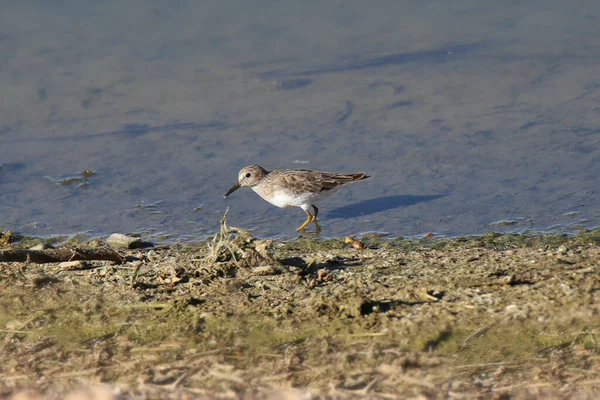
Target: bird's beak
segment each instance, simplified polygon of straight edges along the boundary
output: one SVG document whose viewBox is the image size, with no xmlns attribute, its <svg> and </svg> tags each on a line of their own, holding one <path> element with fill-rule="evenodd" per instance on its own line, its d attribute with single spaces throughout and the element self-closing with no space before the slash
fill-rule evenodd
<svg viewBox="0 0 600 400">
<path fill-rule="evenodd" d="M 235 184 L 235 185 L 230 188 L 224 196 L 224 198 L 226 198 L 232 193 L 236 190 L 240 188 L 240 184 L 238 183 Z"/>
</svg>

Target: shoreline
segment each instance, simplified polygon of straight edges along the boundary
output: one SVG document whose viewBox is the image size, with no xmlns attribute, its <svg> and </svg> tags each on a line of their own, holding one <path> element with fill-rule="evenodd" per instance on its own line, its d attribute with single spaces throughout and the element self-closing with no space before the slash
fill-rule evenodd
<svg viewBox="0 0 600 400">
<path fill-rule="evenodd" d="M 600 230 L 571 235 L 491 234 L 458 238 L 388 239 L 373 237 L 360 238 L 365 248 L 354 248 L 342 239 L 260 240 L 243 229 L 229 228 L 223 220 L 223 231 L 210 242 L 121 250 L 126 262 L 94 261 L 37 264 L 22 262 L 0 262 L 0 339 L 0 361 L 5 367 L 0 380 L 0 394 L 7 397 L 28 390 L 54 399 L 99 384 L 111 399 L 147 396 L 154 398 L 268 398 L 429 398 L 557 398 L 590 399 L 600 392 L 600 381 L 595 378 L 600 372 Z"/>
</svg>

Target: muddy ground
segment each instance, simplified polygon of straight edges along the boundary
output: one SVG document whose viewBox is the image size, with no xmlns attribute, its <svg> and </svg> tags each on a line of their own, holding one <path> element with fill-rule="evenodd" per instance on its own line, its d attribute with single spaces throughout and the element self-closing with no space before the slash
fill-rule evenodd
<svg viewBox="0 0 600 400">
<path fill-rule="evenodd" d="M 128 257 L 124 263 L 101 261 L 38 264 L 22 262 L 0 262 L 0 397 L 33 398 L 37 395 L 53 398 L 103 398 L 327 399 L 348 398 L 397 399 L 488 398 L 507 399 L 552 398 L 592 399 L 600 394 L 600 231 L 570 235 L 500 235 L 491 233 L 482 237 L 405 239 L 361 238 L 365 248 L 355 248 L 343 239 L 320 239 L 308 235 L 289 242 L 260 241 L 241 229 L 206 243 L 119 251 Z M 32 245 L 5 233 L 0 243 L 5 250 Z M 94 240 L 78 246 L 103 247 L 102 240 Z"/>
</svg>

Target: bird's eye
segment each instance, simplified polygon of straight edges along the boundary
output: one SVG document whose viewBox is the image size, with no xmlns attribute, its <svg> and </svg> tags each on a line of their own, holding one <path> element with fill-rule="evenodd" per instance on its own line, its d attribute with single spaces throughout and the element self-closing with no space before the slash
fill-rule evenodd
<svg viewBox="0 0 600 400">
<path fill-rule="evenodd" d="M 245 174 L 245 177 L 248 178 L 251 176 L 251 172 L 250 174 L 249 172 Z"/>
</svg>

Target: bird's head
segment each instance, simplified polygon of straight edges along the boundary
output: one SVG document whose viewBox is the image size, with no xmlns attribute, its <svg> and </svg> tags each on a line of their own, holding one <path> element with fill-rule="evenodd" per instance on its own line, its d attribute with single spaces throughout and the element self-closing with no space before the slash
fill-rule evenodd
<svg viewBox="0 0 600 400">
<path fill-rule="evenodd" d="M 266 170 L 258 165 L 251 165 L 245 167 L 241 169 L 238 175 L 238 182 L 230 189 L 227 192 L 224 196 L 225 199 L 232 193 L 236 190 L 241 187 L 252 187 L 257 185 L 269 173 Z"/>
</svg>

